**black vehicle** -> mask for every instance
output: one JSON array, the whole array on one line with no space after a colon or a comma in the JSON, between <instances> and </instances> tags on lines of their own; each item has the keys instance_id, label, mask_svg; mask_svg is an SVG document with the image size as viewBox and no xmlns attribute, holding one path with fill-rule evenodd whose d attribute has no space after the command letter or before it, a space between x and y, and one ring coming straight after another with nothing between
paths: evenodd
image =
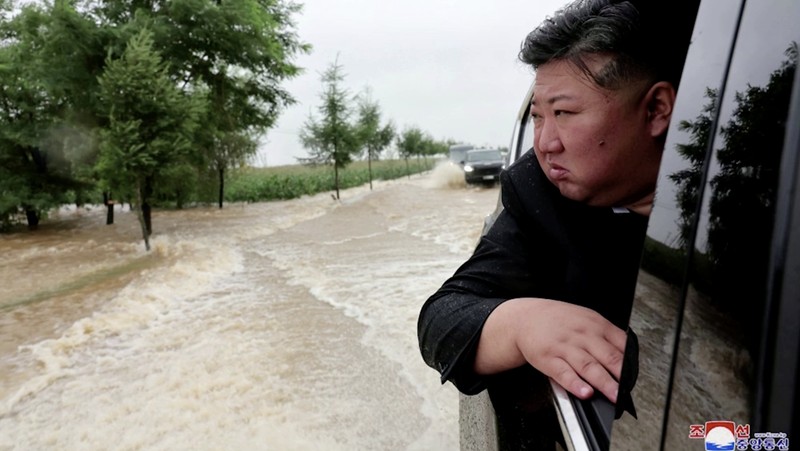
<instances>
[{"instance_id":1,"label":"black vehicle","mask_svg":"<svg viewBox=\"0 0 800 451\"><path fill-rule=\"evenodd\" d=\"M639 419L626 414L616 421L614 407L603 398L581 402L553 383L553 395L568 450L777 450L800 449L800 190L800 72L796 71L800 38L800 3L796 0L701 0L662 160L654 207L650 218L629 325L638 335L638 366L622 370L639 372L632 394ZM504 449L497 433L504 426L497 423L487 396L461 397L461 449ZM511 163L532 146L529 91L517 118L509 159ZM629 345L626 354L633 355L636 350Z\"/></svg>"},{"instance_id":2,"label":"black vehicle","mask_svg":"<svg viewBox=\"0 0 800 451\"><path fill-rule=\"evenodd\" d=\"M494 183L499 181L501 171L505 168L505 158L500 150L492 149L479 149L466 151L463 167L465 175L465 179L467 183Z\"/></svg>"}]
</instances>

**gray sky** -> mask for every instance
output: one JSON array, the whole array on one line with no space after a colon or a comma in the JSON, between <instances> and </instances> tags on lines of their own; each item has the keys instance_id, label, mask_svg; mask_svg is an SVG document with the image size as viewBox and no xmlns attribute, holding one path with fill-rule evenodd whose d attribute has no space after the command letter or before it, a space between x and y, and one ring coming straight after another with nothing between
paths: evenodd
<instances>
[{"instance_id":1,"label":"gray sky","mask_svg":"<svg viewBox=\"0 0 800 451\"><path fill-rule=\"evenodd\" d=\"M520 44L529 31L564 4L567 0L458 0L410 0L399 2L368 0L306 0L302 14L296 17L298 34L302 40L314 46L311 54L299 57L296 62L305 69L304 73L284 85L297 100L296 104L283 112L276 127L267 133L255 162L259 166L272 166L296 163L295 157L306 156L297 136L310 112L318 116L319 95L322 89L320 74L337 58L346 75L345 86L354 95L368 86L381 107L384 121L392 119L399 130L414 124L438 139L453 139L481 146L508 146L515 116L533 76L532 71L517 60Z\"/></svg>"}]
</instances>

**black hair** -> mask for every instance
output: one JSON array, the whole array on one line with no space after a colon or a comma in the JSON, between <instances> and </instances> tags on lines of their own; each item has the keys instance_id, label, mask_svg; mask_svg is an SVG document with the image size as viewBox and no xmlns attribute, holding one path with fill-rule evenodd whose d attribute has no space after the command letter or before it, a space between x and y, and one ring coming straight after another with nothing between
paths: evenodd
<instances>
[{"instance_id":1,"label":"black hair","mask_svg":"<svg viewBox=\"0 0 800 451\"><path fill-rule=\"evenodd\" d=\"M667 81L677 88L691 34L699 0L684 0L669 2L662 2L651 0L577 0L556 12L555 16L548 18L528 35L523 43L519 56L520 60L537 68L541 65L554 60L567 60L588 76L596 85L608 89L617 89L628 82L636 80ZM599 71L593 72L587 67L586 58L590 55L609 55L613 58Z\"/></svg>"}]
</instances>

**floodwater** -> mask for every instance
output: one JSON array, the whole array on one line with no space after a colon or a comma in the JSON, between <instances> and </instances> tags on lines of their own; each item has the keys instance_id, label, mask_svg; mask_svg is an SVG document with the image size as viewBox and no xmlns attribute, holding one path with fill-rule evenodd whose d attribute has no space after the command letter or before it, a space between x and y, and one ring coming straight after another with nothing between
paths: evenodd
<instances>
[{"instance_id":1,"label":"floodwater","mask_svg":"<svg viewBox=\"0 0 800 451\"><path fill-rule=\"evenodd\" d=\"M153 251L145 253L134 214L117 209L115 226L106 226L102 208L58 211L36 231L0 235L0 450L217 450L221 449L298 450L441 450L458 448L458 394L450 384L441 386L437 373L423 364L416 342L416 319L421 305L472 251L480 232L483 218L496 207L498 188L466 187L443 168L428 174L344 191L338 203L327 193L290 201L154 212Z\"/></svg>"}]
</instances>

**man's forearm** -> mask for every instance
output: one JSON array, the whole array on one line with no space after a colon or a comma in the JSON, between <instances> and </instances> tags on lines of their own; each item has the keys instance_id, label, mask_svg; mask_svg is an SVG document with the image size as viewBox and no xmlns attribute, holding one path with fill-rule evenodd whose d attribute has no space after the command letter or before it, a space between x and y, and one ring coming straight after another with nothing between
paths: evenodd
<instances>
[{"instance_id":1,"label":"man's forearm","mask_svg":"<svg viewBox=\"0 0 800 451\"><path fill-rule=\"evenodd\" d=\"M476 373L483 375L493 374L512 369L524 365L526 361L516 342L516 333L525 310L531 308L531 300L512 299L501 304L489 315L483 327L474 362L474 369Z\"/></svg>"}]
</instances>

